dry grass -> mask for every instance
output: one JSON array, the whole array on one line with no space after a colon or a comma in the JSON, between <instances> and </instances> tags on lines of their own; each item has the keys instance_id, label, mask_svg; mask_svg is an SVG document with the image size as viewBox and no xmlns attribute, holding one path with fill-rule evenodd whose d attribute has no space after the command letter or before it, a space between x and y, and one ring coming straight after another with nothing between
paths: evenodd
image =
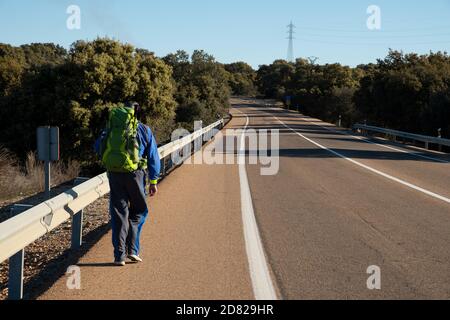
<instances>
[{"instance_id":1,"label":"dry grass","mask_svg":"<svg viewBox=\"0 0 450 320\"><path fill-rule=\"evenodd\" d=\"M18 165L18 161L11 153L0 147L0 200L5 200L11 198L29 195L35 193L44 191L44 165L36 159L35 153L29 153L26 160L24 167ZM53 186L66 182L77 177L80 171L80 164L75 161L69 161L67 165L60 162L53 163L51 169L51 181Z\"/></svg>"}]
</instances>

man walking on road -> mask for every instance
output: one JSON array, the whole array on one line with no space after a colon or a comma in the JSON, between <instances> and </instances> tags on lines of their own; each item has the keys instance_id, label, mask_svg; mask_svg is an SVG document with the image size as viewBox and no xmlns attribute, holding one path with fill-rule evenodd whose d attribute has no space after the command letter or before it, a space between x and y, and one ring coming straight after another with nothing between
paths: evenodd
<instances>
[{"instance_id":1,"label":"man walking on road","mask_svg":"<svg viewBox=\"0 0 450 320\"><path fill-rule=\"evenodd\" d=\"M140 255L140 235L149 212L146 200L148 194L153 197L158 192L157 185L160 172L160 159L156 142L150 128L140 122L142 115L142 110L139 104L135 102L129 102L125 106L111 109L107 126L95 144L95 151L102 157L102 162L107 169L110 186L110 210L112 230L112 241L114 248L114 264L118 266L125 266L127 257L133 262L142 262ZM149 179L149 193L146 193L147 179Z\"/></svg>"}]
</instances>

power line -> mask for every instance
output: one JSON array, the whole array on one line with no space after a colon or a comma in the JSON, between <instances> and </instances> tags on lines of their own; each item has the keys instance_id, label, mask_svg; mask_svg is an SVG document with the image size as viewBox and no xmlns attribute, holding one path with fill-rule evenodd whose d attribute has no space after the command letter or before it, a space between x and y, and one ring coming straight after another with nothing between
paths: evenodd
<instances>
[{"instance_id":1,"label":"power line","mask_svg":"<svg viewBox=\"0 0 450 320\"><path fill-rule=\"evenodd\" d=\"M399 29L395 30L395 29L384 28L383 27L382 32L387 33L407 33L421 31L429 31L433 30L448 31L450 28L450 26L431 26L429 27L423 27L403 29ZM301 29L304 30L319 31L330 32L334 32L357 33L366 33L369 31L365 29L364 30L348 29L335 28L330 26L325 28L321 27L302 26Z\"/></svg>"},{"instance_id":2,"label":"power line","mask_svg":"<svg viewBox=\"0 0 450 320\"><path fill-rule=\"evenodd\" d=\"M331 33L326 34L306 33L302 33L303 36L313 37L326 38L335 38L358 39L367 39L374 38L378 39L393 38L399 39L404 38L409 38L432 37L439 37L450 36L450 33L434 34L425 34L403 35L386 35L381 31L377 32L371 31L367 31L365 35L353 35L329 34Z\"/></svg>"},{"instance_id":3,"label":"power line","mask_svg":"<svg viewBox=\"0 0 450 320\"><path fill-rule=\"evenodd\" d=\"M363 45L371 46L380 45L392 46L407 45L422 45L441 44L445 44L450 45L450 39L447 41L440 41L418 42L395 42L391 43L387 42L357 42L359 41L351 42L329 41L319 40L313 39L301 38L301 41L305 41L306 42L323 44L338 45L356 45L354 46Z\"/></svg>"}]
</instances>

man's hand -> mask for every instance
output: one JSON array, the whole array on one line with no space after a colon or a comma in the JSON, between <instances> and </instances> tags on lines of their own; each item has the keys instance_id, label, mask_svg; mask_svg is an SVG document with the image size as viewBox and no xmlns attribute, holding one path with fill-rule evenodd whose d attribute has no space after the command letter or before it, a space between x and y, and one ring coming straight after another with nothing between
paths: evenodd
<instances>
[{"instance_id":1,"label":"man's hand","mask_svg":"<svg viewBox=\"0 0 450 320\"><path fill-rule=\"evenodd\" d=\"M157 185L150 185L149 190L150 197L154 197L158 192L158 188Z\"/></svg>"}]
</instances>

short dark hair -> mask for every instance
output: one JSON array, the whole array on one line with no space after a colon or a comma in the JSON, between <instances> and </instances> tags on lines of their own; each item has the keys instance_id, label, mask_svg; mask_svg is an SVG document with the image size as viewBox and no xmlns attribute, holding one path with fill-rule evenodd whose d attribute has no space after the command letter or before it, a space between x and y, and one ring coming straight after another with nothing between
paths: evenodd
<instances>
[{"instance_id":1,"label":"short dark hair","mask_svg":"<svg viewBox=\"0 0 450 320\"><path fill-rule=\"evenodd\" d=\"M126 107L129 108L131 108L135 110L135 114L138 119L141 120L142 112L142 108L138 102L133 101L129 101L126 103Z\"/></svg>"}]
</instances>

